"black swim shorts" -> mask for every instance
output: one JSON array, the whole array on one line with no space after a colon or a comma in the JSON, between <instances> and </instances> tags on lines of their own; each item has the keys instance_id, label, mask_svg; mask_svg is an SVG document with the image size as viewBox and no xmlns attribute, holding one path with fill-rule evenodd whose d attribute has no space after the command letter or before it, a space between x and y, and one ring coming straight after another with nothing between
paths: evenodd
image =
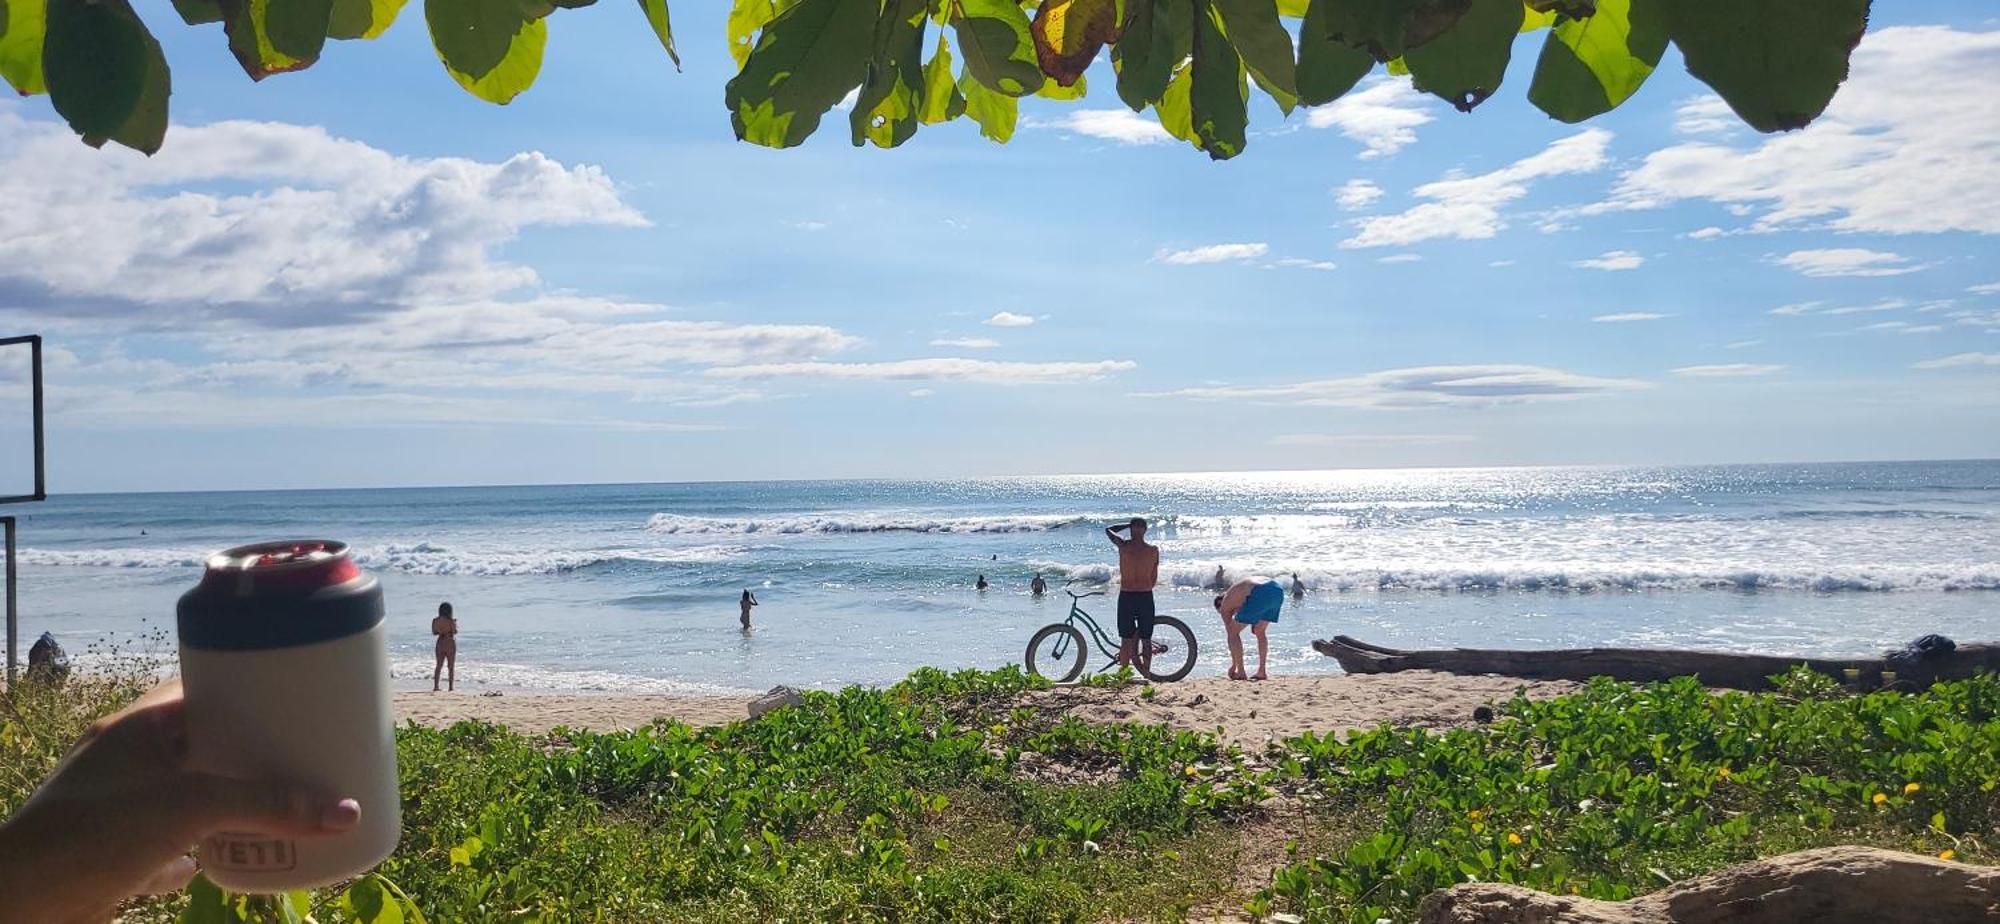
<instances>
[{"instance_id":1,"label":"black swim shorts","mask_svg":"<svg viewBox=\"0 0 2000 924\"><path fill-rule=\"evenodd\" d=\"M1153 633L1156 615L1153 591L1128 591L1120 591L1117 604L1117 626L1120 639L1150 639Z\"/></svg>"}]
</instances>

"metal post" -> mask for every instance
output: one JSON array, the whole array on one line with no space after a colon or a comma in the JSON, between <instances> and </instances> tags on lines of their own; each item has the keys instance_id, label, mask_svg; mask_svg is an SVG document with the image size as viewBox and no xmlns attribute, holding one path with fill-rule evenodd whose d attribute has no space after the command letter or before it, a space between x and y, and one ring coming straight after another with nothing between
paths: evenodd
<instances>
[{"instance_id":1,"label":"metal post","mask_svg":"<svg viewBox=\"0 0 2000 924\"><path fill-rule=\"evenodd\" d=\"M42 358L42 338L38 335L31 335L28 339L30 351L31 404L33 454L34 500L39 501L47 497L46 488ZM9 565L9 587L12 587L12 555L10 550L8 559ZM10 591L9 600L13 600Z\"/></svg>"},{"instance_id":2,"label":"metal post","mask_svg":"<svg viewBox=\"0 0 2000 924\"><path fill-rule=\"evenodd\" d=\"M18 642L16 579L16 521L14 517L0 517L0 527L4 527L5 573L4 582L6 645L6 682L9 690L15 689L17 674Z\"/></svg>"}]
</instances>

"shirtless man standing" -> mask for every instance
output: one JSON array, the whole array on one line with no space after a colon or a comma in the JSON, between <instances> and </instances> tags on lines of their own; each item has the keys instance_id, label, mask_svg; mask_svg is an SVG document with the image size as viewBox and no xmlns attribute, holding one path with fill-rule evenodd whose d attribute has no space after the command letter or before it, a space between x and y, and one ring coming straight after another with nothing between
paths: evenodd
<instances>
[{"instance_id":1,"label":"shirtless man standing","mask_svg":"<svg viewBox=\"0 0 2000 924\"><path fill-rule=\"evenodd\" d=\"M1149 669L1152 652L1151 641L1156 613L1153 591L1157 583L1160 555L1158 547L1144 541L1147 525L1142 517L1134 517L1127 524L1108 526L1105 533L1119 551L1120 592L1117 604L1117 625L1121 643L1117 664L1134 666L1143 674ZM1128 537L1120 537L1120 530L1128 532Z\"/></svg>"}]
</instances>

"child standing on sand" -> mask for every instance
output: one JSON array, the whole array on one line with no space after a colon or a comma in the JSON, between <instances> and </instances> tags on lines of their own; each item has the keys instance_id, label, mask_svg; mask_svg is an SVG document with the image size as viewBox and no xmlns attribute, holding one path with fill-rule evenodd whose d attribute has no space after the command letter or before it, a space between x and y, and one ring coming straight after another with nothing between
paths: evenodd
<instances>
[{"instance_id":1,"label":"child standing on sand","mask_svg":"<svg viewBox=\"0 0 2000 924\"><path fill-rule=\"evenodd\" d=\"M437 616L431 621L431 629L436 638L435 649L436 661L433 678L433 693L438 691L440 674L447 671L447 691L455 691L455 667L457 623L450 602L444 602L439 605Z\"/></svg>"}]
</instances>

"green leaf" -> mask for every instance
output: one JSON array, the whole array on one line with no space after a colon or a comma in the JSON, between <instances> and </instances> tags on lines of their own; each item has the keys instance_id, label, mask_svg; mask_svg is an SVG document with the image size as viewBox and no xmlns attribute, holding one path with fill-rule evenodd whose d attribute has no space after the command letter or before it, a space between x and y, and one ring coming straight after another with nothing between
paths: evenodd
<instances>
[{"instance_id":1,"label":"green leaf","mask_svg":"<svg viewBox=\"0 0 2000 924\"><path fill-rule=\"evenodd\" d=\"M1347 92L1374 67L1376 60L1366 52L1342 41L1332 32L1332 9L1340 0L1314 0L1300 27L1298 71L1298 87L1301 101L1307 105L1320 105L1334 100Z\"/></svg>"},{"instance_id":2,"label":"green leaf","mask_svg":"<svg viewBox=\"0 0 2000 924\"><path fill-rule=\"evenodd\" d=\"M1064 86L1053 80L1046 82L1035 95L1036 97L1059 101L1073 101L1085 98L1087 91L1087 77L1079 76L1076 82L1069 86Z\"/></svg>"},{"instance_id":3,"label":"green leaf","mask_svg":"<svg viewBox=\"0 0 2000 924\"><path fill-rule=\"evenodd\" d=\"M1565 19L1557 24L1544 44L1528 94L1531 103L1559 121L1575 123L1609 111L1628 99L1655 69L1667 43L1665 16L1667 0L1600 0L1596 13L1587 19Z\"/></svg>"},{"instance_id":4,"label":"green leaf","mask_svg":"<svg viewBox=\"0 0 2000 924\"><path fill-rule=\"evenodd\" d=\"M1178 69L1171 78L1166 89L1155 105L1155 112L1162 127L1171 135L1199 148L1200 139L1195 132L1193 125L1190 98L1192 83L1192 63Z\"/></svg>"},{"instance_id":5,"label":"green leaf","mask_svg":"<svg viewBox=\"0 0 2000 924\"><path fill-rule=\"evenodd\" d=\"M1246 141L1248 86L1243 62L1226 38L1217 12L1207 0L1200 0L1196 12L1192 51L1192 74L1189 99L1193 130L1199 140L1199 147L1216 160L1228 159L1240 153Z\"/></svg>"},{"instance_id":6,"label":"green leaf","mask_svg":"<svg viewBox=\"0 0 2000 924\"><path fill-rule=\"evenodd\" d=\"M1012 97L1028 96L1038 90L1046 78L1037 62L1028 19L1014 0L951 0L952 21L964 57L966 71L990 89Z\"/></svg>"},{"instance_id":7,"label":"green leaf","mask_svg":"<svg viewBox=\"0 0 2000 924\"><path fill-rule=\"evenodd\" d=\"M1471 6L1471 0L1314 0L1327 5L1327 32L1343 42L1367 52L1383 63L1403 55L1408 49L1422 46L1450 29Z\"/></svg>"},{"instance_id":8,"label":"green leaf","mask_svg":"<svg viewBox=\"0 0 2000 924\"><path fill-rule=\"evenodd\" d=\"M966 110L966 99L959 90L954 79L949 43L945 34L940 31L936 51L924 68L922 102L918 117L921 124L937 124L950 121L964 114Z\"/></svg>"},{"instance_id":9,"label":"green leaf","mask_svg":"<svg viewBox=\"0 0 2000 924\"><path fill-rule=\"evenodd\" d=\"M1288 113L1291 108L1285 100L1295 102L1299 94L1293 40L1280 22L1272 0L1211 0L1211 4L1234 51L1249 70Z\"/></svg>"},{"instance_id":10,"label":"green leaf","mask_svg":"<svg viewBox=\"0 0 2000 924\"><path fill-rule=\"evenodd\" d=\"M1122 100L1136 113L1162 98L1174 74L1190 54L1192 37L1192 0L1130 0L1131 18L1113 49L1111 59L1118 76L1117 90Z\"/></svg>"},{"instance_id":11,"label":"green leaf","mask_svg":"<svg viewBox=\"0 0 2000 924\"><path fill-rule=\"evenodd\" d=\"M1409 50L1405 56L1416 89L1432 93L1468 113L1494 93L1503 79L1525 13L1520 0L1473 0L1472 6L1451 29L1429 43Z\"/></svg>"},{"instance_id":12,"label":"green leaf","mask_svg":"<svg viewBox=\"0 0 2000 924\"><path fill-rule=\"evenodd\" d=\"M1848 72L1849 56L1866 29L1870 0L1674 0L1668 7L1669 34L1682 53L1688 72L1711 87L1749 124L1763 133L1804 127L1822 113Z\"/></svg>"},{"instance_id":13,"label":"green leaf","mask_svg":"<svg viewBox=\"0 0 2000 924\"><path fill-rule=\"evenodd\" d=\"M159 45L125 0L51 0L47 8L47 32L43 49L43 76L54 108L90 146L99 147L109 139L149 155L160 149L167 123L167 99L171 92L169 71Z\"/></svg>"},{"instance_id":14,"label":"green leaf","mask_svg":"<svg viewBox=\"0 0 2000 924\"><path fill-rule=\"evenodd\" d=\"M1600 4L1600 0L1525 0L1525 5L1532 13L1557 13L1572 18L1586 18L1592 15Z\"/></svg>"},{"instance_id":15,"label":"green leaf","mask_svg":"<svg viewBox=\"0 0 2000 924\"><path fill-rule=\"evenodd\" d=\"M342 896L340 903L342 910L354 918L357 924L403 924L404 916L398 903L392 900L374 876L365 876L351 883ZM463 847L453 848L454 855L461 851Z\"/></svg>"},{"instance_id":16,"label":"green leaf","mask_svg":"<svg viewBox=\"0 0 2000 924\"><path fill-rule=\"evenodd\" d=\"M539 71L546 42L547 19L531 16L517 0L426 0L425 11L434 46L447 71L461 86L478 98L504 105L532 85Z\"/></svg>"},{"instance_id":17,"label":"green leaf","mask_svg":"<svg viewBox=\"0 0 2000 924\"><path fill-rule=\"evenodd\" d=\"M187 25L200 25L221 22L224 17L218 0L173 0L174 7Z\"/></svg>"},{"instance_id":18,"label":"green leaf","mask_svg":"<svg viewBox=\"0 0 2000 924\"><path fill-rule=\"evenodd\" d=\"M197 875L184 889L189 902L176 918L178 924L231 924L236 918L223 892L203 875Z\"/></svg>"},{"instance_id":19,"label":"green leaf","mask_svg":"<svg viewBox=\"0 0 2000 924\"><path fill-rule=\"evenodd\" d=\"M726 30L731 54L740 70L753 48L756 33L776 18L779 14L793 5L798 0L734 0L727 19Z\"/></svg>"},{"instance_id":20,"label":"green leaf","mask_svg":"<svg viewBox=\"0 0 2000 924\"><path fill-rule=\"evenodd\" d=\"M791 147L803 142L817 128L820 118L866 77L874 25L880 8L879 0L799 0L766 26L740 73L726 84L725 101L738 139L772 147Z\"/></svg>"},{"instance_id":21,"label":"green leaf","mask_svg":"<svg viewBox=\"0 0 2000 924\"><path fill-rule=\"evenodd\" d=\"M230 49L247 74L256 81L272 74L303 69L316 61L329 31L333 0L219 0Z\"/></svg>"},{"instance_id":22,"label":"green leaf","mask_svg":"<svg viewBox=\"0 0 2000 924\"><path fill-rule=\"evenodd\" d=\"M1279 16L1294 18L1302 18L1307 14L1310 0L1277 0L1276 7Z\"/></svg>"},{"instance_id":23,"label":"green leaf","mask_svg":"<svg viewBox=\"0 0 2000 924\"><path fill-rule=\"evenodd\" d=\"M1388 75L1406 77L1411 75L1405 57L1397 57L1385 62L1385 69Z\"/></svg>"},{"instance_id":24,"label":"green leaf","mask_svg":"<svg viewBox=\"0 0 2000 924\"><path fill-rule=\"evenodd\" d=\"M682 65L674 43L669 9L666 0L637 0L654 32L678 71Z\"/></svg>"},{"instance_id":25,"label":"green leaf","mask_svg":"<svg viewBox=\"0 0 2000 924\"><path fill-rule=\"evenodd\" d=\"M336 39L374 39L384 33L399 15L407 0L334 0L326 36Z\"/></svg>"},{"instance_id":26,"label":"green leaf","mask_svg":"<svg viewBox=\"0 0 2000 924\"><path fill-rule=\"evenodd\" d=\"M1040 69L1062 87L1069 87L1077 82L1105 44L1117 41L1121 32L1118 7L1120 0L1046 0L1038 8L1030 28Z\"/></svg>"},{"instance_id":27,"label":"green leaf","mask_svg":"<svg viewBox=\"0 0 2000 924\"><path fill-rule=\"evenodd\" d=\"M966 112L980 127L980 135L999 143L1005 143L1012 137L1018 115L1018 99L991 90L982 82L973 78L969 71L961 77L958 86L966 101Z\"/></svg>"},{"instance_id":28,"label":"green leaf","mask_svg":"<svg viewBox=\"0 0 2000 924\"><path fill-rule=\"evenodd\" d=\"M876 23L874 52L850 118L853 144L858 147L871 142L882 148L894 148L913 136L919 126L918 115L924 83L922 53L924 29L928 19L928 0L890 0L890 7Z\"/></svg>"},{"instance_id":29,"label":"green leaf","mask_svg":"<svg viewBox=\"0 0 2000 924\"><path fill-rule=\"evenodd\" d=\"M46 0L6 0L4 9L0 9L0 18L5 24L4 31L0 31L0 76L22 96L47 92L43 77L43 48L46 14Z\"/></svg>"},{"instance_id":30,"label":"green leaf","mask_svg":"<svg viewBox=\"0 0 2000 924\"><path fill-rule=\"evenodd\" d=\"M1524 16L1520 32L1526 33L1552 27L1556 23L1557 15L1555 11L1540 11L1529 8L1524 8Z\"/></svg>"}]
</instances>

